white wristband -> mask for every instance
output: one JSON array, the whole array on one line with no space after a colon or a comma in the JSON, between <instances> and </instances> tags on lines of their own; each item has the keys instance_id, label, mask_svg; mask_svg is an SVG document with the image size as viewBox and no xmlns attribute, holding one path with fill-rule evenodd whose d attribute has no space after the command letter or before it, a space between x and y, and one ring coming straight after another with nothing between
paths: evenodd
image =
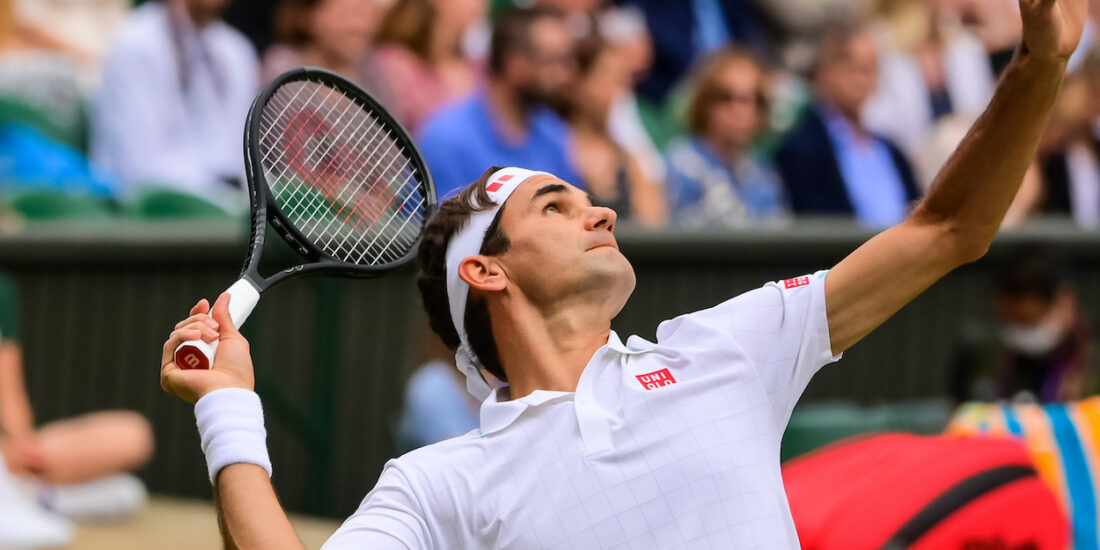
<instances>
[{"instance_id":1,"label":"white wristband","mask_svg":"<svg viewBox=\"0 0 1100 550\"><path fill-rule=\"evenodd\" d=\"M224 388L205 395L195 405L195 414L203 452L206 458L209 475L212 485L221 469L233 463L246 463L261 466L271 477L272 469L266 446L266 431L264 426L263 411L259 396L253 391L241 388Z\"/></svg>"}]
</instances>

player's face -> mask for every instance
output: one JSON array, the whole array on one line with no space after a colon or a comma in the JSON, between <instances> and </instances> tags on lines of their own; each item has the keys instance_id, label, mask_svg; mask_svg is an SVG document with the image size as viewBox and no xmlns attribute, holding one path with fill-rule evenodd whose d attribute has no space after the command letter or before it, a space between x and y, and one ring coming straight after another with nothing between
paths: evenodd
<instances>
[{"instance_id":1,"label":"player's face","mask_svg":"<svg viewBox=\"0 0 1100 550\"><path fill-rule=\"evenodd\" d=\"M545 312L566 307L572 302L578 301L587 305L601 304L612 317L620 311L635 286L635 277L632 267L619 250L613 234L617 216L611 209L594 206L585 192L557 178L541 175L526 180L508 199L501 215L501 226L510 241L510 249L499 257L510 282L518 287L529 300Z\"/></svg>"}]
</instances>

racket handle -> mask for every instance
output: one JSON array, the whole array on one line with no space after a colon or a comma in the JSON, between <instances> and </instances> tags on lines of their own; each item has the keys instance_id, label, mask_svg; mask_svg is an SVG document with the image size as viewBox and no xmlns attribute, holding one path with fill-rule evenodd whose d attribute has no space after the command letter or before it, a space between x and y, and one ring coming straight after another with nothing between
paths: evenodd
<instances>
[{"instance_id":1,"label":"racket handle","mask_svg":"<svg viewBox=\"0 0 1100 550\"><path fill-rule=\"evenodd\" d=\"M197 369L206 370L212 368L219 341L207 342L200 340L193 340L179 344L174 353L174 360L178 367L185 370ZM239 328L251 313L258 301L260 294L254 285L245 279L240 279L226 291L231 295L228 306L230 317L235 327Z\"/></svg>"}]
</instances>

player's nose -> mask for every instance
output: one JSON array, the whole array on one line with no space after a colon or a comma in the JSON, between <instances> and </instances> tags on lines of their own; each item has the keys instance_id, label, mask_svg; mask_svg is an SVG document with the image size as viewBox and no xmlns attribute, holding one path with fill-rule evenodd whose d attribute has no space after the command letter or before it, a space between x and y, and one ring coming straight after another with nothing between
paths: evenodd
<instances>
[{"instance_id":1,"label":"player's nose","mask_svg":"<svg viewBox=\"0 0 1100 550\"><path fill-rule=\"evenodd\" d=\"M617 220L617 215L613 209L600 206L591 206L586 209L585 220L585 229L590 230L605 229L613 232L615 223Z\"/></svg>"}]
</instances>

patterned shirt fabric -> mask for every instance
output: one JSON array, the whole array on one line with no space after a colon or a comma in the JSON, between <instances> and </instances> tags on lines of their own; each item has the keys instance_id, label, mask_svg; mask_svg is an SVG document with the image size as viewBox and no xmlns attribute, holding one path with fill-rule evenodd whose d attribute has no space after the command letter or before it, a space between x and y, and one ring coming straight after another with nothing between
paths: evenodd
<instances>
[{"instance_id":1,"label":"patterned shirt fabric","mask_svg":"<svg viewBox=\"0 0 1100 550\"><path fill-rule=\"evenodd\" d=\"M825 308L825 271L810 275L765 285L714 307L665 321L658 327L656 343L632 335L624 344L614 332L587 364L575 392L537 391L515 400L506 400L507 387L499 389L481 405L480 430L411 452L387 463L377 485L324 546L325 550L371 549L631 549L790 549L799 543L784 491L779 461L781 436L800 395L817 369L840 358L832 355Z\"/></svg>"},{"instance_id":2,"label":"patterned shirt fabric","mask_svg":"<svg viewBox=\"0 0 1100 550\"><path fill-rule=\"evenodd\" d=\"M732 166L721 159L708 147L697 139L681 139L670 145L667 159L668 177L666 184L672 224L686 227L737 227L779 224L789 219L790 214L782 184L774 170L770 166L748 154L742 156Z\"/></svg>"}]
</instances>

